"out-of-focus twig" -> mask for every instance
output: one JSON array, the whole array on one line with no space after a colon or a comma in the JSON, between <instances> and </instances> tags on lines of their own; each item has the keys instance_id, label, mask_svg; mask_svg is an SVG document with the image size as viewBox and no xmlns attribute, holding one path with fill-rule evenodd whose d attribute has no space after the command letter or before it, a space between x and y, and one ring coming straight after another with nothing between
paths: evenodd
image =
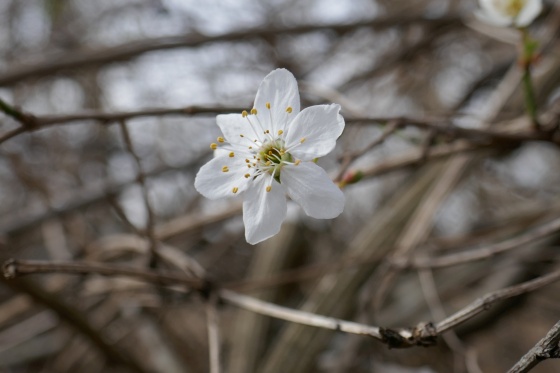
<instances>
[{"instance_id":1,"label":"out-of-focus twig","mask_svg":"<svg viewBox=\"0 0 560 373\"><path fill-rule=\"evenodd\" d=\"M394 264L398 266L421 268L438 268L456 265L484 259L530 243L560 231L560 217L545 224L539 226L519 236L495 244L473 249L458 253L438 257L426 258L403 258L394 260Z\"/></svg>"},{"instance_id":2,"label":"out-of-focus twig","mask_svg":"<svg viewBox=\"0 0 560 373\"><path fill-rule=\"evenodd\" d=\"M35 301L46 306L53 311L57 313L59 317L89 339L106 357L111 363L120 365L131 371L139 373L149 373L142 365L109 342L105 336L101 335L79 311L69 304L63 301L58 297L54 297L37 286L26 281L9 281L5 275L0 281L14 290L28 295Z\"/></svg>"},{"instance_id":3,"label":"out-of-focus twig","mask_svg":"<svg viewBox=\"0 0 560 373\"><path fill-rule=\"evenodd\" d=\"M155 216L152 205L150 201L149 195L146 183L146 175L140 158L135 151L126 123L123 119L119 124L124 142L128 151L135 161L137 169L137 175L136 180L140 185L145 208L147 212L147 221L145 230L145 234L150 243L150 251L151 257L149 262L151 267L155 267L157 264L157 249L158 243L155 232Z\"/></svg>"},{"instance_id":4,"label":"out-of-focus twig","mask_svg":"<svg viewBox=\"0 0 560 373\"><path fill-rule=\"evenodd\" d=\"M14 68L0 75L0 86L10 85L31 77L45 76L66 69L80 68L119 61L127 60L148 52L181 48L190 48L217 42L225 42L244 41L260 38L269 38L281 35L294 35L320 31L333 31L341 34L361 28L382 29L399 26L408 26L417 24L446 25L462 22L459 16L446 16L438 19L413 16L405 16L400 14L395 16L344 24L337 23L333 24L323 24L303 25L287 27L263 27L247 29L214 36L209 36L198 34L190 34L146 39L106 48L81 52L74 51L63 55L54 56L46 60L35 63Z\"/></svg>"}]
</instances>

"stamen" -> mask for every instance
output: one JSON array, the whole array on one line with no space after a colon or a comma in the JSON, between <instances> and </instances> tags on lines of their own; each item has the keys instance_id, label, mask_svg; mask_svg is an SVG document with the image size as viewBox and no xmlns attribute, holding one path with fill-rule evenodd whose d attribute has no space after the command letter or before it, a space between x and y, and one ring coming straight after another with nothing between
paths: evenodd
<instances>
[{"instance_id":1,"label":"stamen","mask_svg":"<svg viewBox=\"0 0 560 373\"><path fill-rule=\"evenodd\" d=\"M267 102L266 104L266 108L269 109L271 108L271 106L270 102Z\"/></svg>"},{"instance_id":2,"label":"stamen","mask_svg":"<svg viewBox=\"0 0 560 373\"><path fill-rule=\"evenodd\" d=\"M235 195L238 191L238 187L233 187L232 191Z\"/></svg>"},{"instance_id":3,"label":"stamen","mask_svg":"<svg viewBox=\"0 0 560 373\"><path fill-rule=\"evenodd\" d=\"M211 142L210 147L212 150L216 150L218 146L216 143L212 143Z\"/></svg>"},{"instance_id":4,"label":"stamen","mask_svg":"<svg viewBox=\"0 0 560 373\"><path fill-rule=\"evenodd\" d=\"M239 134L241 135L239 136L243 138L245 136L243 134Z\"/></svg>"},{"instance_id":5,"label":"stamen","mask_svg":"<svg viewBox=\"0 0 560 373\"><path fill-rule=\"evenodd\" d=\"M254 109L251 109L250 113L253 115L257 115L257 113L258 113L256 108L252 108Z\"/></svg>"},{"instance_id":6,"label":"stamen","mask_svg":"<svg viewBox=\"0 0 560 373\"><path fill-rule=\"evenodd\" d=\"M223 166L222 168L222 172L228 172L229 170L229 168L227 166Z\"/></svg>"},{"instance_id":7,"label":"stamen","mask_svg":"<svg viewBox=\"0 0 560 373\"><path fill-rule=\"evenodd\" d=\"M243 110L242 113L242 117L244 118L248 116L248 112L245 110Z\"/></svg>"},{"instance_id":8,"label":"stamen","mask_svg":"<svg viewBox=\"0 0 560 373\"><path fill-rule=\"evenodd\" d=\"M286 108L286 112L288 113L292 113L293 109L291 106L289 106Z\"/></svg>"},{"instance_id":9,"label":"stamen","mask_svg":"<svg viewBox=\"0 0 560 373\"><path fill-rule=\"evenodd\" d=\"M246 164L247 163L250 163L250 160L249 159L245 159Z\"/></svg>"},{"instance_id":10,"label":"stamen","mask_svg":"<svg viewBox=\"0 0 560 373\"><path fill-rule=\"evenodd\" d=\"M283 134L283 130L278 130L278 135L282 135Z\"/></svg>"},{"instance_id":11,"label":"stamen","mask_svg":"<svg viewBox=\"0 0 560 373\"><path fill-rule=\"evenodd\" d=\"M303 144L306 140L306 138L304 137L300 139L300 143Z\"/></svg>"},{"instance_id":12,"label":"stamen","mask_svg":"<svg viewBox=\"0 0 560 373\"><path fill-rule=\"evenodd\" d=\"M234 152L230 152L229 155L229 157L234 157Z\"/></svg>"},{"instance_id":13,"label":"stamen","mask_svg":"<svg viewBox=\"0 0 560 373\"><path fill-rule=\"evenodd\" d=\"M301 161L299 158L294 164L297 166L298 165L302 162Z\"/></svg>"},{"instance_id":14,"label":"stamen","mask_svg":"<svg viewBox=\"0 0 560 373\"><path fill-rule=\"evenodd\" d=\"M270 185L266 187L266 192L270 192L272 188L272 186Z\"/></svg>"},{"instance_id":15,"label":"stamen","mask_svg":"<svg viewBox=\"0 0 560 373\"><path fill-rule=\"evenodd\" d=\"M249 178L250 176L250 174L248 173L244 175L245 178Z\"/></svg>"},{"instance_id":16,"label":"stamen","mask_svg":"<svg viewBox=\"0 0 560 373\"><path fill-rule=\"evenodd\" d=\"M218 137L217 140L218 142L223 143L225 142L223 141L225 141L223 137Z\"/></svg>"}]
</instances>

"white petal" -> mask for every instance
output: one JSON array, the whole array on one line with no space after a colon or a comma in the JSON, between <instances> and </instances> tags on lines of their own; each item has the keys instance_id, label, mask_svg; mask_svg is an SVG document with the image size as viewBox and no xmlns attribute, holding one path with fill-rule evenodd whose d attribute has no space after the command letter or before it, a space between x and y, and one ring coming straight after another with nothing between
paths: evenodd
<instances>
[{"instance_id":1,"label":"white petal","mask_svg":"<svg viewBox=\"0 0 560 373\"><path fill-rule=\"evenodd\" d=\"M527 26L541 13L542 9L542 0L527 0L525 5L518 15L515 21L515 25L519 27L523 27Z\"/></svg>"},{"instance_id":2,"label":"white petal","mask_svg":"<svg viewBox=\"0 0 560 373\"><path fill-rule=\"evenodd\" d=\"M334 149L338 137L342 134L345 125L343 117L339 113L341 107L335 103L330 105L318 105L307 108L300 112L291 124L285 139L288 151L297 158L304 160L308 160L326 155Z\"/></svg>"},{"instance_id":3,"label":"white petal","mask_svg":"<svg viewBox=\"0 0 560 373\"><path fill-rule=\"evenodd\" d=\"M261 83L256 96L254 106L257 110L257 116L264 130L270 130L274 135L279 130L285 130L285 124L293 119L300 110L300 99L296 80L292 73L285 69L276 69L267 75ZM293 109L291 114L286 111L289 106ZM267 103L270 103L270 109L267 108Z\"/></svg>"},{"instance_id":4,"label":"white petal","mask_svg":"<svg viewBox=\"0 0 560 373\"><path fill-rule=\"evenodd\" d=\"M261 140L261 137L255 133L247 118L245 118L240 114L222 114L217 116L216 120L226 140L230 143L247 147L255 139Z\"/></svg>"},{"instance_id":5,"label":"white petal","mask_svg":"<svg viewBox=\"0 0 560 373\"><path fill-rule=\"evenodd\" d=\"M239 194L247 188L249 178L244 178L246 173L252 174L253 168L249 169L246 165L243 157L237 154L233 157L225 156L219 156L211 160L200 169L196 176L194 185L197 191L209 199L216 199ZM223 172L223 166L228 168L228 172ZM233 192L234 188L238 188L236 193Z\"/></svg>"},{"instance_id":6,"label":"white petal","mask_svg":"<svg viewBox=\"0 0 560 373\"><path fill-rule=\"evenodd\" d=\"M298 165L288 165L284 166L281 172L280 179L281 183L285 186L289 196L303 208L306 214L312 217L322 219L328 219L337 217L344 209L345 198L343 193L332 181L324 170L312 162L303 162Z\"/></svg>"},{"instance_id":7,"label":"white petal","mask_svg":"<svg viewBox=\"0 0 560 373\"><path fill-rule=\"evenodd\" d=\"M246 192L243 207L243 219L245 226L245 235L247 242L254 245L278 233L285 218L287 210L287 204L285 190L283 186L274 180L272 182L272 188L270 192L265 191L270 179L267 175L259 178L252 183Z\"/></svg>"},{"instance_id":8,"label":"white petal","mask_svg":"<svg viewBox=\"0 0 560 373\"><path fill-rule=\"evenodd\" d=\"M488 24L496 26L504 27L512 25L513 20L509 17L496 13L497 14L492 14L486 11L476 10L474 13L477 18L481 21Z\"/></svg>"},{"instance_id":9,"label":"white petal","mask_svg":"<svg viewBox=\"0 0 560 373\"><path fill-rule=\"evenodd\" d=\"M483 11L482 12L478 11L474 13L479 19L487 23L492 24L498 26L510 26L513 22L513 17L503 13L502 9L500 7L496 2L496 0L479 0L480 5ZM497 0L500 1L510 1L508 0Z\"/></svg>"}]
</instances>

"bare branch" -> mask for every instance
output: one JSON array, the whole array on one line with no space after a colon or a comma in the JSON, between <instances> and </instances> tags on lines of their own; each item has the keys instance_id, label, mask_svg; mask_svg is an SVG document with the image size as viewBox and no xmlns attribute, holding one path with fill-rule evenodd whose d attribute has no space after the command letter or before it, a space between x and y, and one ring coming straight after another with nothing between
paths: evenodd
<instances>
[{"instance_id":1,"label":"bare branch","mask_svg":"<svg viewBox=\"0 0 560 373\"><path fill-rule=\"evenodd\" d=\"M507 372L509 373L524 373L528 372L539 363L547 359L560 358L560 320L552 328L543 339L542 339L525 355Z\"/></svg>"},{"instance_id":2,"label":"bare branch","mask_svg":"<svg viewBox=\"0 0 560 373\"><path fill-rule=\"evenodd\" d=\"M397 16L371 20L349 24L339 24L309 25L274 28L268 27L248 29L215 36L207 36L199 34L190 34L141 40L111 47L78 53L74 51L63 55L53 56L46 60L33 64L18 67L0 75L0 87L17 83L24 79L52 74L62 70L100 65L113 62L127 60L148 52L173 49L198 47L210 43L244 41L260 38L268 38L280 35L294 35L320 31L333 31L339 33L345 33L359 28L368 27L374 29L381 29L398 26L405 26L426 23L433 25L444 25L460 22L460 17L452 16L436 19L431 19L415 17L405 17L401 15Z\"/></svg>"}]
</instances>

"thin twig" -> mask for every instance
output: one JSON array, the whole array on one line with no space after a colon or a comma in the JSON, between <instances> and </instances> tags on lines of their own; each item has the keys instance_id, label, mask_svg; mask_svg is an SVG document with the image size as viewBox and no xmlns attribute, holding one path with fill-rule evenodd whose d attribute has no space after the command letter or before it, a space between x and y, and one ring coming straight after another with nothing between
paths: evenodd
<instances>
[{"instance_id":1,"label":"thin twig","mask_svg":"<svg viewBox=\"0 0 560 373\"><path fill-rule=\"evenodd\" d=\"M528 372L539 363L547 359L560 358L560 321L558 321L547 334L543 339L542 339L526 354L507 372L509 373L524 373Z\"/></svg>"},{"instance_id":2,"label":"thin twig","mask_svg":"<svg viewBox=\"0 0 560 373\"><path fill-rule=\"evenodd\" d=\"M391 121L380 136L374 140L369 144L359 151L358 151L344 155L343 158L342 164L339 169L337 176L334 178L334 182L340 182L353 161L360 157L375 147L381 144L391 135L397 130L398 126L398 122Z\"/></svg>"},{"instance_id":3,"label":"thin twig","mask_svg":"<svg viewBox=\"0 0 560 373\"><path fill-rule=\"evenodd\" d=\"M560 231L560 217L547 223L537 227L523 234L508 240L503 241L495 244L454 254L428 258L414 258L410 259L404 258L395 259L391 262L397 266L401 267L420 268L439 268L457 265L479 260L482 260L490 257L530 243Z\"/></svg>"},{"instance_id":4,"label":"thin twig","mask_svg":"<svg viewBox=\"0 0 560 373\"><path fill-rule=\"evenodd\" d=\"M436 328L438 334L449 330L470 319L476 315L488 309L494 303L530 292L557 281L560 280L560 269L547 275L516 285L502 289L486 295L478 299L449 317L437 323Z\"/></svg>"},{"instance_id":5,"label":"thin twig","mask_svg":"<svg viewBox=\"0 0 560 373\"><path fill-rule=\"evenodd\" d=\"M155 232L155 216L149 196L148 189L146 183L146 175L140 158L135 151L125 120L121 120L119 124L122 136L126 146L127 150L133 158L136 164L137 170L137 175L136 179L141 188L142 196L147 214L147 221L145 231L145 235L148 239L150 243L150 248L151 257L149 263L152 268L156 267L157 263L157 251L158 243Z\"/></svg>"}]
</instances>

